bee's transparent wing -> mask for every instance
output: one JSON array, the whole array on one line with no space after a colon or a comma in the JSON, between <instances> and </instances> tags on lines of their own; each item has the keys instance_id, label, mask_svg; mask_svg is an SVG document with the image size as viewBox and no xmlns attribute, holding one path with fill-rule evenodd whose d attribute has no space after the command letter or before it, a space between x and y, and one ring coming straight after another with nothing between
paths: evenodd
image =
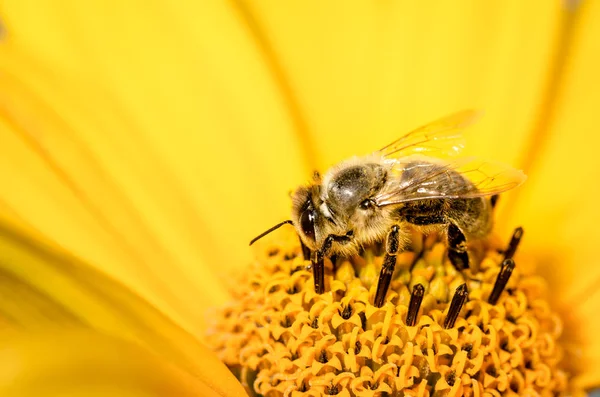
<instances>
[{"instance_id":1,"label":"bee's transparent wing","mask_svg":"<svg viewBox=\"0 0 600 397\"><path fill-rule=\"evenodd\" d=\"M471 124L476 119L480 112L473 110L465 110L452 114L420 127L410 132L376 152L384 157L391 158L399 158L410 155L421 154L436 157L443 157L455 155L464 147L463 139L460 130Z\"/></svg>"},{"instance_id":2,"label":"bee's transparent wing","mask_svg":"<svg viewBox=\"0 0 600 397\"><path fill-rule=\"evenodd\" d=\"M475 158L465 158L447 162L421 156L412 156L393 161L392 172L395 179L374 198L378 206L383 206L417 200L448 198L452 199L463 198L473 198L494 195L515 188L525 181L526 177L523 172L500 163L486 161Z\"/></svg>"}]
</instances>

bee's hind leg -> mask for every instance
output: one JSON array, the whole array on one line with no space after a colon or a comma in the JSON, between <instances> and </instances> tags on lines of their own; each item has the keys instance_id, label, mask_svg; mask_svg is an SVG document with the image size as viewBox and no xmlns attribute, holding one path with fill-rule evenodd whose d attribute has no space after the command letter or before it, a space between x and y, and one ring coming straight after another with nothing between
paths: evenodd
<instances>
[{"instance_id":1,"label":"bee's hind leg","mask_svg":"<svg viewBox=\"0 0 600 397\"><path fill-rule=\"evenodd\" d=\"M455 268L460 271L469 268L469 256L467 250L466 238L463 232L453 223L449 223L447 234L448 240L448 257Z\"/></svg>"},{"instance_id":2,"label":"bee's hind leg","mask_svg":"<svg viewBox=\"0 0 600 397\"><path fill-rule=\"evenodd\" d=\"M499 194L496 194L492 196L491 195L490 202L493 210L495 208L499 199Z\"/></svg>"},{"instance_id":3,"label":"bee's hind leg","mask_svg":"<svg viewBox=\"0 0 600 397\"><path fill-rule=\"evenodd\" d=\"M398 225L393 225L387 236L385 245L386 251L377 286L376 294L374 300L374 305L377 307L382 307L391 282L392 276L393 275L396 261L396 256L399 250L400 242L399 233L400 229Z\"/></svg>"}]
</instances>

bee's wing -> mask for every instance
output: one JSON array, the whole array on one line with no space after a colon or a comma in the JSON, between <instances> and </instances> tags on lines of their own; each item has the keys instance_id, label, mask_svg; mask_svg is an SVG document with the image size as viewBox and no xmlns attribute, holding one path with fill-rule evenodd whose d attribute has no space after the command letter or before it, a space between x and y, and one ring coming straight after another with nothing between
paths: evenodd
<instances>
[{"instance_id":1,"label":"bee's wing","mask_svg":"<svg viewBox=\"0 0 600 397\"><path fill-rule=\"evenodd\" d=\"M489 196L503 192L518 186L525 181L526 177L523 172L500 163L490 162L475 158L464 158L448 162L442 162L438 160L421 156L411 156L402 159L390 160L393 164L391 168L394 179L374 199L378 206L383 206L417 200L448 198L453 199Z\"/></svg>"},{"instance_id":2,"label":"bee's wing","mask_svg":"<svg viewBox=\"0 0 600 397\"><path fill-rule=\"evenodd\" d=\"M463 148L463 139L460 133L460 130L471 124L477 117L481 113L474 110L465 110L452 114L420 127L406 134L400 138L384 147L376 153L388 158L397 158L417 154L422 154L435 157L443 157L456 154Z\"/></svg>"}]
</instances>

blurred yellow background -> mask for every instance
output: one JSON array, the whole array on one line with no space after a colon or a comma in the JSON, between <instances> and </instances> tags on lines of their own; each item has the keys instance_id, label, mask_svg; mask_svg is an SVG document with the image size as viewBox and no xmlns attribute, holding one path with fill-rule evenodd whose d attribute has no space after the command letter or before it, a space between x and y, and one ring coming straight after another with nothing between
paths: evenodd
<instances>
[{"instance_id":1,"label":"blurred yellow background","mask_svg":"<svg viewBox=\"0 0 600 397\"><path fill-rule=\"evenodd\" d=\"M530 178L522 188L502 198L498 229L507 240L513 227L525 226L524 253L538 258L541 272L549 281L555 306L566 314L567 334L575 331L586 348L581 363L589 368L600 361L600 344L594 338L600 329L596 314L600 306L600 263L596 251L600 213L596 205L600 178L596 122L600 101L600 16L600 3L591 1L443 1L425 5L406 1L338 2L208 1L4 0L0 6L0 19L4 27L0 48L0 267L7 280L14 278L80 317L94 317L93 326L117 336L121 330L109 313L118 303L98 299L86 307L86 285L101 276L107 292L129 289L194 335L203 334L207 309L229 299L221 279L250 262L249 239L289 215L289 190L308 180L314 169L322 170L346 157L373 151L413 128L465 107L485 110L485 116L466 132L467 154L505 162L524 170ZM5 300L17 299L10 281L3 281ZM57 254L56 264L49 267L40 246ZM109 314L106 321L93 316L99 306ZM39 308L33 300L22 300L22 307ZM79 271L62 266L77 260ZM592 384L598 377L593 373L585 381Z\"/></svg>"}]
</instances>

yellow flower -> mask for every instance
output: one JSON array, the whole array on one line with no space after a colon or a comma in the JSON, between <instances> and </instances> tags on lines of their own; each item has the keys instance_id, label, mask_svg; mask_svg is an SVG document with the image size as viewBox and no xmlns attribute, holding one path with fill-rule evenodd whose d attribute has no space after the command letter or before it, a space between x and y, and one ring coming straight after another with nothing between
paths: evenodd
<instances>
[{"instance_id":1,"label":"yellow flower","mask_svg":"<svg viewBox=\"0 0 600 397\"><path fill-rule=\"evenodd\" d=\"M3 362L0 385L3 395L35 395L46 388L57 395L93 390L127 395L242 394L242 387L201 343L207 309L229 299L222 279L249 262L248 238L289 215L287 191L305 180L315 168L322 169L343 158L375 149L408 129L461 108L474 107L486 110L486 117L469 132L468 153L523 167L530 178L524 187L502 198L500 231L524 224L527 235L521 250L540 260L540 271L548 280L555 306L564 316L567 336L581 345L581 386L600 384L599 297L600 268L595 250L600 213L596 207L598 164L595 112L600 99L599 2L507 2L492 4L463 0L427 7L400 2L336 3L92 1L88 2L7 0L0 5L3 32L0 50L0 315Z\"/></svg>"}]
</instances>

